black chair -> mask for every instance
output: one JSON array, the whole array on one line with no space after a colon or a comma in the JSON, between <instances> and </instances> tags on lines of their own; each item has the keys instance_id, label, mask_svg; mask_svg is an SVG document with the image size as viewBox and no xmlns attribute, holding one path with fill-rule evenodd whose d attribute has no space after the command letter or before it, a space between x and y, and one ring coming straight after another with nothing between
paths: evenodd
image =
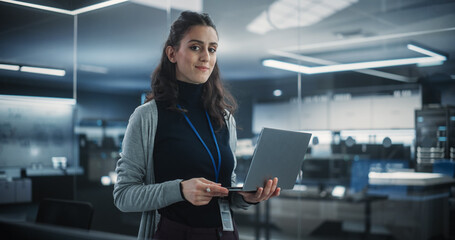
<instances>
[{"instance_id":1,"label":"black chair","mask_svg":"<svg viewBox=\"0 0 455 240\"><path fill-rule=\"evenodd\" d=\"M93 214L93 208L91 204L86 202L82 202L66 200L50 199L44 199L40 204L38 210L36 221L38 223L43 223L61 226L78 228L83 229L90 229L91 222Z\"/></svg>"}]
</instances>

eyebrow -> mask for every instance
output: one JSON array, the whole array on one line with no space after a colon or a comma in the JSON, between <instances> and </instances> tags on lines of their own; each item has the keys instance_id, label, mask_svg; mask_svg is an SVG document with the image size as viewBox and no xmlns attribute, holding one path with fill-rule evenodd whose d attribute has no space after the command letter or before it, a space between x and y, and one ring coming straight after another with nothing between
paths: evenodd
<instances>
[{"instance_id":1,"label":"eyebrow","mask_svg":"<svg viewBox=\"0 0 455 240\"><path fill-rule=\"evenodd\" d=\"M202 44L204 44L204 42L200 40L192 39L193 40L189 40L188 43L192 42L196 42ZM210 42L209 45L217 45L218 47L218 43L216 42Z\"/></svg>"}]
</instances>

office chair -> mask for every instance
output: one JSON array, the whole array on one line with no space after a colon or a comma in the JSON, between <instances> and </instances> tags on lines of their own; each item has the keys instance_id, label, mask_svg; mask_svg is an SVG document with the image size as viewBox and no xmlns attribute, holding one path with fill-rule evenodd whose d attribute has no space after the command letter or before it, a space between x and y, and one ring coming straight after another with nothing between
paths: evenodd
<instances>
[{"instance_id":1,"label":"office chair","mask_svg":"<svg viewBox=\"0 0 455 240\"><path fill-rule=\"evenodd\" d=\"M38 223L43 223L61 226L78 228L85 229L90 229L91 222L93 214L93 208L91 204L87 202L82 202L66 200L50 199L41 200L38 210L36 221Z\"/></svg>"}]
</instances>

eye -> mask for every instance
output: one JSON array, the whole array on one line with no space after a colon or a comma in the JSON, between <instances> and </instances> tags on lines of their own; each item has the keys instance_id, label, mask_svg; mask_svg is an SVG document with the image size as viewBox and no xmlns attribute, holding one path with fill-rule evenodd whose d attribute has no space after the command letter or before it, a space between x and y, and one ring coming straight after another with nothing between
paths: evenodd
<instances>
[{"instance_id":1,"label":"eye","mask_svg":"<svg viewBox=\"0 0 455 240\"><path fill-rule=\"evenodd\" d=\"M200 50L200 47L195 45L193 46L191 46L190 49L194 51L196 51Z\"/></svg>"},{"instance_id":2,"label":"eye","mask_svg":"<svg viewBox=\"0 0 455 240\"><path fill-rule=\"evenodd\" d=\"M217 49L215 48L209 48L209 52L212 53L216 53Z\"/></svg>"}]
</instances>

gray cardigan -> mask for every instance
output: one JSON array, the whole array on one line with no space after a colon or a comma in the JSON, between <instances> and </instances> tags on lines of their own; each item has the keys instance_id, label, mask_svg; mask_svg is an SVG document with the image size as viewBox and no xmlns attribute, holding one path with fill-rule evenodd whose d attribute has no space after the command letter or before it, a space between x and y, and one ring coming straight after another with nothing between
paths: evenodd
<instances>
[{"instance_id":1,"label":"gray cardigan","mask_svg":"<svg viewBox=\"0 0 455 240\"><path fill-rule=\"evenodd\" d=\"M114 203L118 209L124 212L142 212L142 216L138 235L138 239L151 239L154 234L158 222L160 217L156 210L184 200L180 193L180 183L183 179L178 179L157 184L154 177L153 153L155 136L157 127L158 113L156 102L153 100L136 108L129 120L122 146L122 152L115 171L118 175L117 180L113 190ZM230 145L233 155L235 151L237 138L236 133L235 121L231 114L226 114L226 121L230 136ZM249 206L239 194L232 194L230 201L233 208L245 208ZM233 185L235 185L236 174L233 171L231 179ZM234 170L236 166L236 159L234 154Z\"/></svg>"}]
</instances>

